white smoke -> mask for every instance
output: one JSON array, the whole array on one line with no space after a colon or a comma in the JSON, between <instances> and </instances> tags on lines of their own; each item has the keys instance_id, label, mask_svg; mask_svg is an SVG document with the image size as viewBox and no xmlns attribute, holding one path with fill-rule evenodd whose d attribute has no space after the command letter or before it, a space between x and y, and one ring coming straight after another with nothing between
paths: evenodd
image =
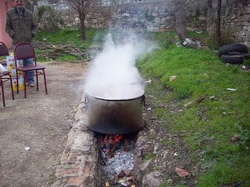
<instances>
[{"instance_id":1,"label":"white smoke","mask_svg":"<svg viewBox=\"0 0 250 187\"><path fill-rule=\"evenodd\" d=\"M136 66L136 60L143 55L153 49L153 45L146 41L141 38L136 37L131 33L129 38L118 40L120 41L115 43L112 34L107 34L106 41L102 52L96 56L92 62L92 65L88 74L84 88L86 93L95 97L106 99L118 100L121 99L130 99L142 96L144 93L144 81L139 72Z\"/></svg>"}]
</instances>

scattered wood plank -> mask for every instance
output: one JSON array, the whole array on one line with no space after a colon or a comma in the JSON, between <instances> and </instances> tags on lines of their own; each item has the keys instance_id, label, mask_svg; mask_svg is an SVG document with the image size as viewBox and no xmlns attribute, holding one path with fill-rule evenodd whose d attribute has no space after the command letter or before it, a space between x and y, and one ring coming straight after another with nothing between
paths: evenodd
<instances>
[{"instance_id":1,"label":"scattered wood plank","mask_svg":"<svg viewBox=\"0 0 250 187\"><path fill-rule=\"evenodd\" d=\"M77 47L73 45L65 44L67 45L58 44L56 45L46 41L36 41L34 45L36 50L37 49L44 51L42 53L38 55L39 57L47 59L51 59L53 60L59 57L60 56L67 54L69 55L73 55L81 59L81 60L88 61L92 59L93 58L92 55L93 53L98 51L102 48L99 46L93 46L91 49L84 51Z\"/></svg>"}]
</instances>

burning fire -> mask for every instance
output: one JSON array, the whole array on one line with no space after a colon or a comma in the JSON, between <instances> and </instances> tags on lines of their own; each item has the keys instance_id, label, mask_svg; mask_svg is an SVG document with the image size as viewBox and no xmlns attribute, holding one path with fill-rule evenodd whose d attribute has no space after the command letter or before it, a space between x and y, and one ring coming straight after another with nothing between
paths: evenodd
<instances>
[{"instance_id":1,"label":"burning fire","mask_svg":"<svg viewBox=\"0 0 250 187\"><path fill-rule=\"evenodd\" d=\"M104 151L108 158L112 158L114 155L115 150L117 150L121 145L121 140L123 136L118 134L114 135L106 135L103 139L102 137L100 141L101 149Z\"/></svg>"}]
</instances>

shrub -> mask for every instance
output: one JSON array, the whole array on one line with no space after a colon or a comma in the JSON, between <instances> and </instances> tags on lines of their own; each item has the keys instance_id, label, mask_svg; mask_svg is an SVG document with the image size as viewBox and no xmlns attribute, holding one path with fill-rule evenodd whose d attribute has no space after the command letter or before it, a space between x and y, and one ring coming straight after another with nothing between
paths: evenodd
<instances>
[{"instance_id":1,"label":"shrub","mask_svg":"<svg viewBox=\"0 0 250 187\"><path fill-rule=\"evenodd\" d=\"M38 6L37 12L38 28L42 30L55 31L60 29L63 25L64 24L63 21L62 17L57 13L49 6L40 6L39 8Z\"/></svg>"}]
</instances>

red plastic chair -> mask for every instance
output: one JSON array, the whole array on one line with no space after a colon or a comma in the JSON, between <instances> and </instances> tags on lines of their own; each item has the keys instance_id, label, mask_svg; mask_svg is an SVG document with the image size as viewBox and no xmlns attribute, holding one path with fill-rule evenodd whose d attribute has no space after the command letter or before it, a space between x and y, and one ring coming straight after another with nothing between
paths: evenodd
<instances>
[{"instance_id":1,"label":"red plastic chair","mask_svg":"<svg viewBox=\"0 0 250 187\"><path fill-rule=\"evenodd\" d=\"M14 53L14 57L16 69L16 78L18 81L18 72L22 72L24 77L24 96L26 99L26 86L27 72L29 71L33 71L35 72L36 82L37 91L39 90L38 83L38 75L43 75L44 79L45 91L46 95L48 93L47 91L46 76L45 71L45 67L37 64L36 54L34 49L31 44L27 43L19 43L15 46ZM17 67L17 60L21 60L28 59L32 57L34 65L25 67L26 66ZM19 84L17 80L17 93L19 93Z\"/></svg>"},{"instance_id":2,"label":"red plastic chair","mask_svg":"<svg viewBox=\"0 0 250 187\"><path fill-rule=\"evenodd\" d=\"M3 103L4 108L6 106L5 103L4 84L4 82L10 80L10 84L12 93L12 98L14 101L14 94L13 89L12 78L9 72L8 71L6 72L0 72L0 80L1 92ZM6 46L3 42L0 42L0 57L4 57L9 56L9 54L8 50ZM6 65L5 61L4 63L0 63L3 65Z\"/></svg>"}]
</instances>

